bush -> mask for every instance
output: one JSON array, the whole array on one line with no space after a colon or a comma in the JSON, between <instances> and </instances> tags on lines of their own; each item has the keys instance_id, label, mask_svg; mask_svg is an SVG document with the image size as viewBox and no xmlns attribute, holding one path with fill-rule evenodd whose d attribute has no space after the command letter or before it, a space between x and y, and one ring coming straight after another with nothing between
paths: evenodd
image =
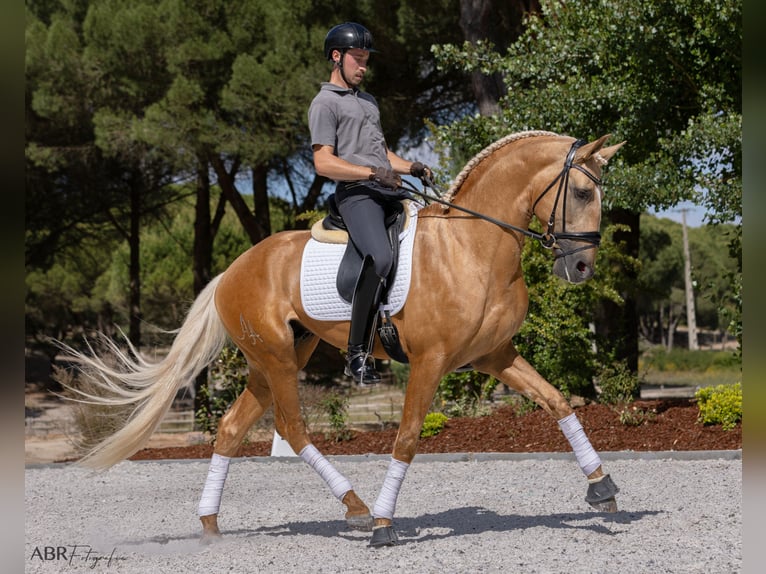
<instances>
[{"instance_id":1,"label":"bush","mask_svg":"<svg viewBox=\"0 0 766 574\"><path fill-rule=\"evenodd\" d=\"M407 382L408 383L410 371L410 365L405 363L401 363L392 360L390 363L390 370L393 376L396 386L401 387L406 387Z\"/></svg>"},{"instance_id":2,"label":"bush","mask_svg":"<svg viewBox=\"0 0 766 574\"><path fill-rule=\"evenodd\" d=\"M734 353L730 351L716 351L702 350L692 351L681 348L675 348L670 351L660 348L655 348L645 353L641 358L641 370L655 370L661 372L683 371L702 372L714 370L735 368L741 365L741 359Z\"/></svg>"},{"instance_id":3,"label":"bush","mask_svg":"<svg viewBox=\"0 0 766 574\"><path fill-rule=\"evenodd\" d=\"M326 434L326 438L339 442L352 438L352 434L347 425L349 400L348 396L336 393L332 393L321 402L328 415L331 432Z\"/></svg>"},{"instance_id":4,"label":"bush","mask_svg":"<svg viewBox=\"0 0 766 574\"><path fill-rule=\"evenodd\" d=\"M226 345L213 365L208 370L208 384L200 388L200 401L203 406L195 412L195 422L200 430L215 437L220 420L234 401L246 386L248 381L248 369L246 361L239 349L231 345Z\"/></svg>"},{"instance_id":5,"label":"bush","mask_svg":"<svg viewBox=\"0 0 766 574\"><path fill-rule=\"evenodd\" d=\"M492 377L475 371L459 373L451 373L443 377L436 391L435 398L436 408L452 416L477 416L483 413L482 406L484 401L490 399L498 381Z\"/></svg>"},{"instance_id":6,"label":"bush","mask_svg":"<svg viewBox=\"0 0 766 574\"><path fill-rule=\"evenodd\" d=\"M426 415L420 435L421 438L425 438L434 436L440 433L448 419L448 417L442 413L438 412L431 412Z\"/></svg>"},{"instance_id":7,"label":"bush","mask_svg":"<svg viewBox=\"0 0 766 574\"><path fill-rule=\"evenodd\" d=\"M696 391L695 396L698 402L699 412L698 422L706 425L713 424L720 424L724 430L732 430L742 418L742 395L741 382L731 385L718 385L714 387L704 387Z\"/></svg>"},{"instance_id":8,"label":"bush","mask_svg":"<svg viewBox=\"0 0 766 574\"><path fill-rule=\"evenodd\" d=\"M612 405L632 402L640 393L640 381L638 377L630 371L625 362L621 361L615 363L610 366L605 366L601 371L598 377L598 386L600 390L599 397L599 402L606 404Z\"/></svg>"}]
</instances>

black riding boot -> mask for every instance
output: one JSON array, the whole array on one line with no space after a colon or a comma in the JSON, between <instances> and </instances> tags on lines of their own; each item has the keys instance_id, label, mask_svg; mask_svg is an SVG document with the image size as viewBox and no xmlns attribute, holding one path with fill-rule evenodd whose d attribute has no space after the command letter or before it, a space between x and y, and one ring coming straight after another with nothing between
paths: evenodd
<instances>
[{"instance_id":1,"label":"black riding boot","mask_svg":"<svg viewBox=\"0 0 766 574\"><path fill-rule=\"evenodd\" d=\"M365 261L354 291L352 302L351 321L348 343L348 352L346 358L345 374L352 377L357 384L376 384L380 382L381 377L374 367L374 362L368 362L372 345L372 334L384 281L376 273L371 259Z\"/></svg>"}]
</instances>

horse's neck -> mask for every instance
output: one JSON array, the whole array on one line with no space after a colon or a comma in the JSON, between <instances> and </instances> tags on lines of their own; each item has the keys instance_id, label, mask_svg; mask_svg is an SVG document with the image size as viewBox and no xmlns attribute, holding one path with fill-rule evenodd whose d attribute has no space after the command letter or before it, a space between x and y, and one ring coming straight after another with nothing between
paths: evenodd
<instances>
[{"instance_id":1,"label":"horse's neck","mask_svg":"<svg viewBox=\"0 0 766 574\"><path fill-rule=\"evenodd\" d=\"M445 210L439 205L433 205L420 212L416 241L421 241L421 247L418 251L457 268L469 275L473 273L485 274L498 265L513 264L520 260L520 255L524 240L523 234L511 233L497 225L453 208ZM525 230L530 218L521 213L521 216L502 220ZM496 213L492 213L487 206L470 204L475 211L500 219Z\"/></svg>"}]
</instances>

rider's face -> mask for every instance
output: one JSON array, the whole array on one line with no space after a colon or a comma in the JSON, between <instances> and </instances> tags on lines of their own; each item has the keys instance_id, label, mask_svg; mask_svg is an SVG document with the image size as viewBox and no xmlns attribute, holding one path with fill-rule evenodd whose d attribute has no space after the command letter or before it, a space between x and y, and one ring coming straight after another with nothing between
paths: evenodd
<instances>
[{"instance_id":1,"label":"rider's face","mask_svg":"<svg viewBox=\"0 0 766 574\"><path fill-rule=\"evenodd\" d=\"M367 70L367 65L370 55L369 51L357 48L351 48L344 53L343 57L343 68L345 80L353 86L358 86L361 82Z\"/></svg>"}]
</instances>

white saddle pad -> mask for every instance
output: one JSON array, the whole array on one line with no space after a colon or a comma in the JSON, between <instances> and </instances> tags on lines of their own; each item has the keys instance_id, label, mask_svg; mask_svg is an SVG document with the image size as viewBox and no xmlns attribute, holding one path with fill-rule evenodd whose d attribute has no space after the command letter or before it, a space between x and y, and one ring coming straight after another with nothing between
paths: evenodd
<instances>
[{"instance_id":1,"label":"white saddle pad","mask_svg":"<svg viewBox=\"0 0 766 574\"><path fill-rule=\"evenodd\" d=\"M340 296L335 284L340 263L346 248L346 244L320 243L312 238L307 243L303 253L301 268L301 297L303 308L310 317L317 320L336 321L351 320L351 305ZM395 315L404 306L410 286L412 263L412 253L417 222L417 213L422 206L415 202L409 202L410 222L408 226L400 235L399 261L393 286L389 292L388 305L391 315Z\"/></svg>"}]
</instances>

